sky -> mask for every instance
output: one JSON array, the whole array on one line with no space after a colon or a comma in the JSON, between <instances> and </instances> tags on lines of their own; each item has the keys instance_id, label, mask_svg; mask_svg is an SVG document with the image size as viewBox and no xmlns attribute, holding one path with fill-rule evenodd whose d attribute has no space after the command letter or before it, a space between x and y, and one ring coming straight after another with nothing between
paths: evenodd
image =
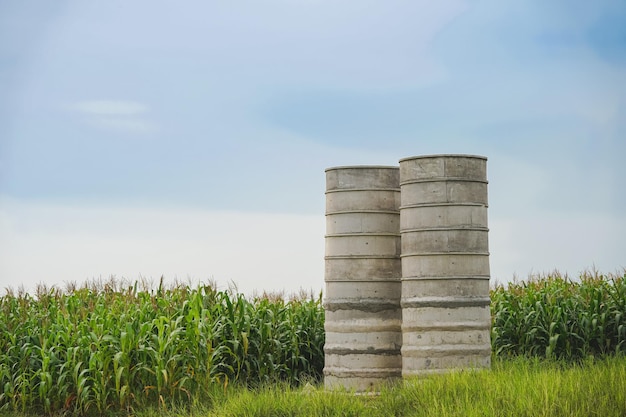
<instances>
[{"instance_id":1,"label":"sky","mask_svg":"<svg viewBox=\"0 0 626 417\"><path fill-rule=\"evenodd\" d=\"M340 165L396 165L402 157L443 153L484 155L488 160L491 281L503 283L556 269L573 276L592 267L609 274L626 268L626 185L626 3L620 0L489 1L353 0L189 0L178 2L159 0L19 0L0 0L0 289L24 287L30 292L38 282L58 286L98 279L213 281L222 289L234 285L243 293L324 289L325 168Z\"/></svg>"}]
</instances>

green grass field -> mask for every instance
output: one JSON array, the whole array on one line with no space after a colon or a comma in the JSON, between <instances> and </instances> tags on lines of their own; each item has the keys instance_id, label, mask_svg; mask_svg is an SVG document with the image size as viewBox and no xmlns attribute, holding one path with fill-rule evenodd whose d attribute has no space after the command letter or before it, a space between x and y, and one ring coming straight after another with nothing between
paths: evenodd
<instances>
[{"instance_id":1,"label":"green grass field","mask_svg":"<svg viewBox=\"0 0 626 417\"><path fill-rule=\"evenodd\" d=\"M430 416L435 417L460 416L622 416L626 415L626 358L611 358L598 361L589 360L579 365L565 365L560 363L534 359L523 359L495 361L493 371L467 371L407 381L383 390L379 396L358 396L347 394L325 392L320 389L293 389L271 387L254 391L246 390L235 390L217 399L211 408L195 410L192 414L196 416L366 416ZM172 416L182 415L182 412L172 412ZM148 412L146 416L155 415Z\"/></svg>"},{"instance_id":2,"label":"green grass field","mask_svg":"<svg viewBox=\"0 0 626 417\"><path fill-rule=\"evenodd\" d=\"M296 388L284 383L272 384L252 389L239 386L230 386L225 390L219 387L202 399L178 405L161 406L146 404L129 412L118 412L117 415L133 415L139 417L167 416L172 417L237 417L338 416L349 417L427 416L438 417L457 416L461 417L484 416L568 416L623 417L626 413L626 357L608 357L600 360L589 359L577 365L548 360L520 358L495 361L492 371L465 371L406 381L384 388L379 395L356 395L349 393L329 392L311 385ZM32 416L38 413L7 412L7 417Z\"/></svg>"}]
</instances>

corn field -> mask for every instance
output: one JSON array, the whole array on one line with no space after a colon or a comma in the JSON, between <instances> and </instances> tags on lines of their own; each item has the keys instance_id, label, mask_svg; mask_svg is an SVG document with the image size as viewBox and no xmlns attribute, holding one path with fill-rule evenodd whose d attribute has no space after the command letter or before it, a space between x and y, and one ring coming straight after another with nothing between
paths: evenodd
<instances>
[{"instance_id":1,"label":"corn field","mask_svg":"<svg viewBox=\"0 0 626 417\"><path fill-rule=\"evenodd\" d=\"M81 414L131 410L138 405L166 405L198 398L218 386L226 389L229 383L251 385L280 381L295 385L302 382L320 380L323 368L324 322L320 298L300 298L285 301L280 297L257 297L249 300L242 295L227 291L217 291L211 286L200 286L194 289L181 285L165 290L161 285L157 291L137 291L137 284L122 290L108 284L98 289L85 287L64 293L56 289L39 289L36 298L24 293L15 296L9 292L0 299L0 410L35 411L45 413L68 412Z\"/></svg>"},{"instance_id":2,"label":"corn field","mask_svg":"<svg viewBox=\"0 0 626 417\"><path fill-rule=\"evenodd\" d=\"M548 276L536 277L526 282L516 283L498 287L491 292L492 325L492 348L495 356L511 356L518 355L544 357L570 361L575 361L591 356L602 356L612 354L626 354L626 276L612 275L605 276L594 273L584 273L576 280L571 280L556 272Z\"/></svg>"},{"instance_id":3,"label":"corn field","mask_svg":"<svg viewBox=\"0 0 626 417\"><path fill-rule=\"evenodd\" d=\"M301 296L287 300L278 296L245 297L233 291L219 291L210 285L191 286L181 285L153 290L111 281L104 284L72 288L67 291L40 287L35 295L8 291L0 299L0 410L46 414L100 414L120 411L127 412L146 406L165 407L209 399L216 389L227 391L229 384L253 386L279 382L297 386L305 382L321 381L324 362L324 312L320 296ZM497 287L491 291L492 345L494 355L499 357L528 356L574 361L591 356L626 354L626 276L586 274L574 281L555 273L550 275Z\"/></svg>"}]
</instances>

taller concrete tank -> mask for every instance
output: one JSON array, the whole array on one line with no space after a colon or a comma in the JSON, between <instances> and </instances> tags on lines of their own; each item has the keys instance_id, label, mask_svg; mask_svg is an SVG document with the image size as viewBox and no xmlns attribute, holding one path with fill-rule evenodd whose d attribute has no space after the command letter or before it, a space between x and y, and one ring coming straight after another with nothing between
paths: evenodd
<instances>
[{"instance_id":1,"label":"taller concrete tank","mask_svg":"<svg viewBox=\"0 0 626 417\"><path fill-rule=\"evenodd\" d=\"M326 200L325 313L325 329L326 333L324 379L326 388L344 388L349 390L364 391L374 389L382 383L401 377L401 309L400 305L401 275L399 220L400 189L399 188L399 167L363 166L332 167L326 170Z\"/></svg>"},{"instance_id":2,"label":"taller concrete tank","mask_svg":"<svg viewBox=\"0 0 626 417\"><path fill-rule=\"evenodd\" d=\"M401 191L400 224L402 252L402 304L403 318L402 375L406 376L445 371L451 368L489 367L491 356L490 336L489 259L488 245L486 157L471 155L431 155L400 159L400 177Z\"/></svg>"}]
</instances>

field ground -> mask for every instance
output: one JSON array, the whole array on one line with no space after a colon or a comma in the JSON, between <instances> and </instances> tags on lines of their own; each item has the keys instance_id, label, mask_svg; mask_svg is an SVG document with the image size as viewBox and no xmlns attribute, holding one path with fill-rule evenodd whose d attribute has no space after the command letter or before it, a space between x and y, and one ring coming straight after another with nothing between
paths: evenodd
<instances>
[{"instance_id":1,"label":"field ground","mask_svg":"<svg viewBox=\"0 0 626 417\"><path fill-rule=\"evenodd\" d=\"M188 416L198 417L203 416L330 416L431 416L435 417L456 416L604 416L626 416L626 357L614 357L600 360L589 359L578 365L568 365L561 362L532 359L496 360L491 371L465 371L408 381L386 388L377 396L327 392L320 388L310 386L295 390L282 386L269 386L260 390L228 389L226 393L217 393L207 405L199 404L187 410L146 410L136 414L140 417L165 416L177 417Z\"/></svg>"},{"instance_id":2,"label":"field ground","mask_svg":"<svg viewBox=\"0 0 626 417\"><path fill-rule=\"evenodd\" d=\"M493 371L469 371L417 380L412 380L384 390L380 396L356 396L327 392L317 389L292 391L276 387L254 392L244 390L232 392L215 404L213 408L193 415L226 416L434 416L626 416L626 357L596 360L589 360L581 365L566 365L556 362L522 359L495 361Z\"/></svg>"},{"instance_id":3,"label":"field ground","mask_svg":"<svg viewBox=\"0 0 626 417\"><path fill-rule=\"evenodd\" d=\"M408 380L382 389L380 395L355 395L348 393L325 391L318 386L309 385L296 389L281 385L271 385L254 390L232 386L218 389L204 400L198 400L192 405L175 409L147 408L114 415L131 415L139 417L204 417L307 416L324 417L339 416L346 417L431 416L435 417L458 416L468 417L475 416L583 416L622 417L626 415L626 357L609 357L599 360L589 359L578 365L548 360L515 358L510 360L495 360L492 370L463 371L420 379ZM24 417L30 414L8 413L8 417Z\"/></svg>"},{"instance_id":4,"label":"field ground","mask_svg":"<svg viewBox=\"0 0 626 417\"><path fill-rule=\"evenodd\" d=\"M303 296L290 299L265 295L248 299L241 294L219 291L209 285L193 288L181 285L170 288L146 289L114 282L63 290L42 288L34 295L8 292L0 298L0 416L117 416L130 415L139 417L290 416L626 416L626 272L618 274L585 273L573 280L557 273L491 290L493 370L469 370L405 381L383 388L378 396L324 391L320 386L324 361L324 313L321 296Z\"/></svg>"}]
</instances>

